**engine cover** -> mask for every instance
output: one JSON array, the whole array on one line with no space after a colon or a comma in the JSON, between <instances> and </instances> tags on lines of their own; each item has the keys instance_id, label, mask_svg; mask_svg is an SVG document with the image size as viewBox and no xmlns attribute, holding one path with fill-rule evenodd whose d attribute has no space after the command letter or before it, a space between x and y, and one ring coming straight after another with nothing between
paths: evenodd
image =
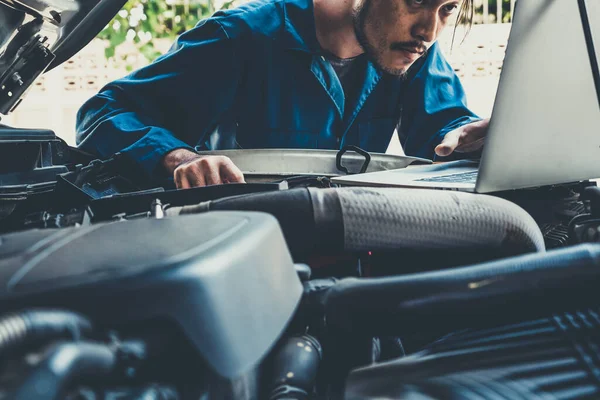
<instances>
[{"instance_id":1,"label":"engine cover","mask_svg":"<svg viewBox=\"0 0 600 400\"><path fill-rule=\"evenodd\" d=\"M252 212L211 212L204 214L158 219L145 219L99 224L77 228L34 230L0 236L0 311L8 311L24 307L62 307L81 312L100 324L129 324L157 318L167 318L176 322L212 368L225 378L237 376L260 360L276 341L290 319L301 297L302 287L276 219L267 214Z\"/></svg>"}]
</instances>

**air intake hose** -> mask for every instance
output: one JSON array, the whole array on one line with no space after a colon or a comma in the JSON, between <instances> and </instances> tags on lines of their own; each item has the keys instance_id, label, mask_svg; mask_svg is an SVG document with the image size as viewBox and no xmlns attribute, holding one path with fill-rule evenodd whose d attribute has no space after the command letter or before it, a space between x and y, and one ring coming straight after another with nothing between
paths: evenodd
<instances>
[{"instance_id":1,"label":"air intake hose","mask_svg":"<svg viewBox=\"0 0 600 400\"><path fill-rule=\"evenodd\" d=\"M192 206L174 207L166 211L168 215L175 215L210 211L231 210L260 211L270 213L278 219L291 252L296 258L309 254L323 254L342 251L393 250L436 250L497 251L501 249L503 254L513 255L544 250L544 242L542 234L532 217L520 207L508 201L495 197L457 192L416 189L374 188L355 187L326 189L304 188L232 197L202 203Z\"/></svg>"}]
</instances>

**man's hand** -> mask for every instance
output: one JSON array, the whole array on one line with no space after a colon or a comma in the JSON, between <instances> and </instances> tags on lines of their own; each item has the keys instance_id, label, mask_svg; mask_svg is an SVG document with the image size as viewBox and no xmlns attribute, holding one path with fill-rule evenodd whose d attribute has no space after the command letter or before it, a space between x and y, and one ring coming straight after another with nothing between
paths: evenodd
<instances>
[{"instance_id":1,"label":"man's hand","mask_svg":"<svg viewBox=\"0 0 600 400\"><path fill-rule=\"evenodd\" d=\"M176 149L167 154L163 160L163 164L167 171L173 174L174 180L177 188L180 189L217 184L238 182L245 183L243 174L239 169L228 157L222 156L202 156L186 149Z\"/></svg>"},{"instance_id":2,"label":"man's hand","mask_svg":"<svg viewBox=\"0 0 600 400\"><path fill-rule=\"evenodd\" d=\"M485 119L465 125L446 134L442 141L435 149L435 153L439 156L448 156L455 151L460 152L470 152L478 150L483 146L485 137L487 133L489 124L489 119Z\"/></svg>"}]
</instances>

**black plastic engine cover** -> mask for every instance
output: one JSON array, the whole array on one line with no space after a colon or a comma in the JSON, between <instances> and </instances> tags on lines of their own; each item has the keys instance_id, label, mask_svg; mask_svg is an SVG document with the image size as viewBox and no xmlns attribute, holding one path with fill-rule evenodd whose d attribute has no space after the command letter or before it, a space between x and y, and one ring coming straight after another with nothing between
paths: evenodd
<instances>
[{"instance_id":1,"label":"black plastic engine cover","mask_svg":"<svg viewBox=\"0 0 600 400\"><path fill-rule=\"evenodd\" d=\"M40 129L24 129L11 127L0 124L0 178L2 178L5 174L31 172L41 168L45 168L66 164L68 156L68 146L50 130ZM60 173L67 172L66 168ZM0 182L0 186L6 185Z\"/></svg>"},{"instance_id":2,"label":"black plastic engine cover","mask_svg":"<svg viewBox=\"0 0 600 400\"><path fill-rule=\"evenodd\" d=\"M213 212L205 214L159 219L144 219L55 230L34 230L0 236L0 310L8 311L23 307L57 306L82 312L101 325L130 324L156 318L170 319L176 322L208 363L220 374L227 377L237 376L259 361L277 339L293 314L301 296L302 288L277 221L270 215L252 212Z\"/></svg>"}]
</instances>

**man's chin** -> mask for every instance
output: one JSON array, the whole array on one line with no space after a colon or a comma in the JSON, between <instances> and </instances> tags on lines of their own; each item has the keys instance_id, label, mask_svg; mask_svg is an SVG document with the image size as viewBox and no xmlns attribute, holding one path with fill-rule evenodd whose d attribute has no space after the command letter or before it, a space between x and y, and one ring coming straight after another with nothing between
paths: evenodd
<instances>
[{"instance_id":1,"label":"man's chin","mask_svg":"<svg viewBox=\"0 0 600 400\"><path fill-rule=\"evenodd\" d=\"M408 66L388 65L381 63L377 63L378 68L388 74L402 78L404 78L405 77L410 66Z\"/></svg>"}]
</instances>

